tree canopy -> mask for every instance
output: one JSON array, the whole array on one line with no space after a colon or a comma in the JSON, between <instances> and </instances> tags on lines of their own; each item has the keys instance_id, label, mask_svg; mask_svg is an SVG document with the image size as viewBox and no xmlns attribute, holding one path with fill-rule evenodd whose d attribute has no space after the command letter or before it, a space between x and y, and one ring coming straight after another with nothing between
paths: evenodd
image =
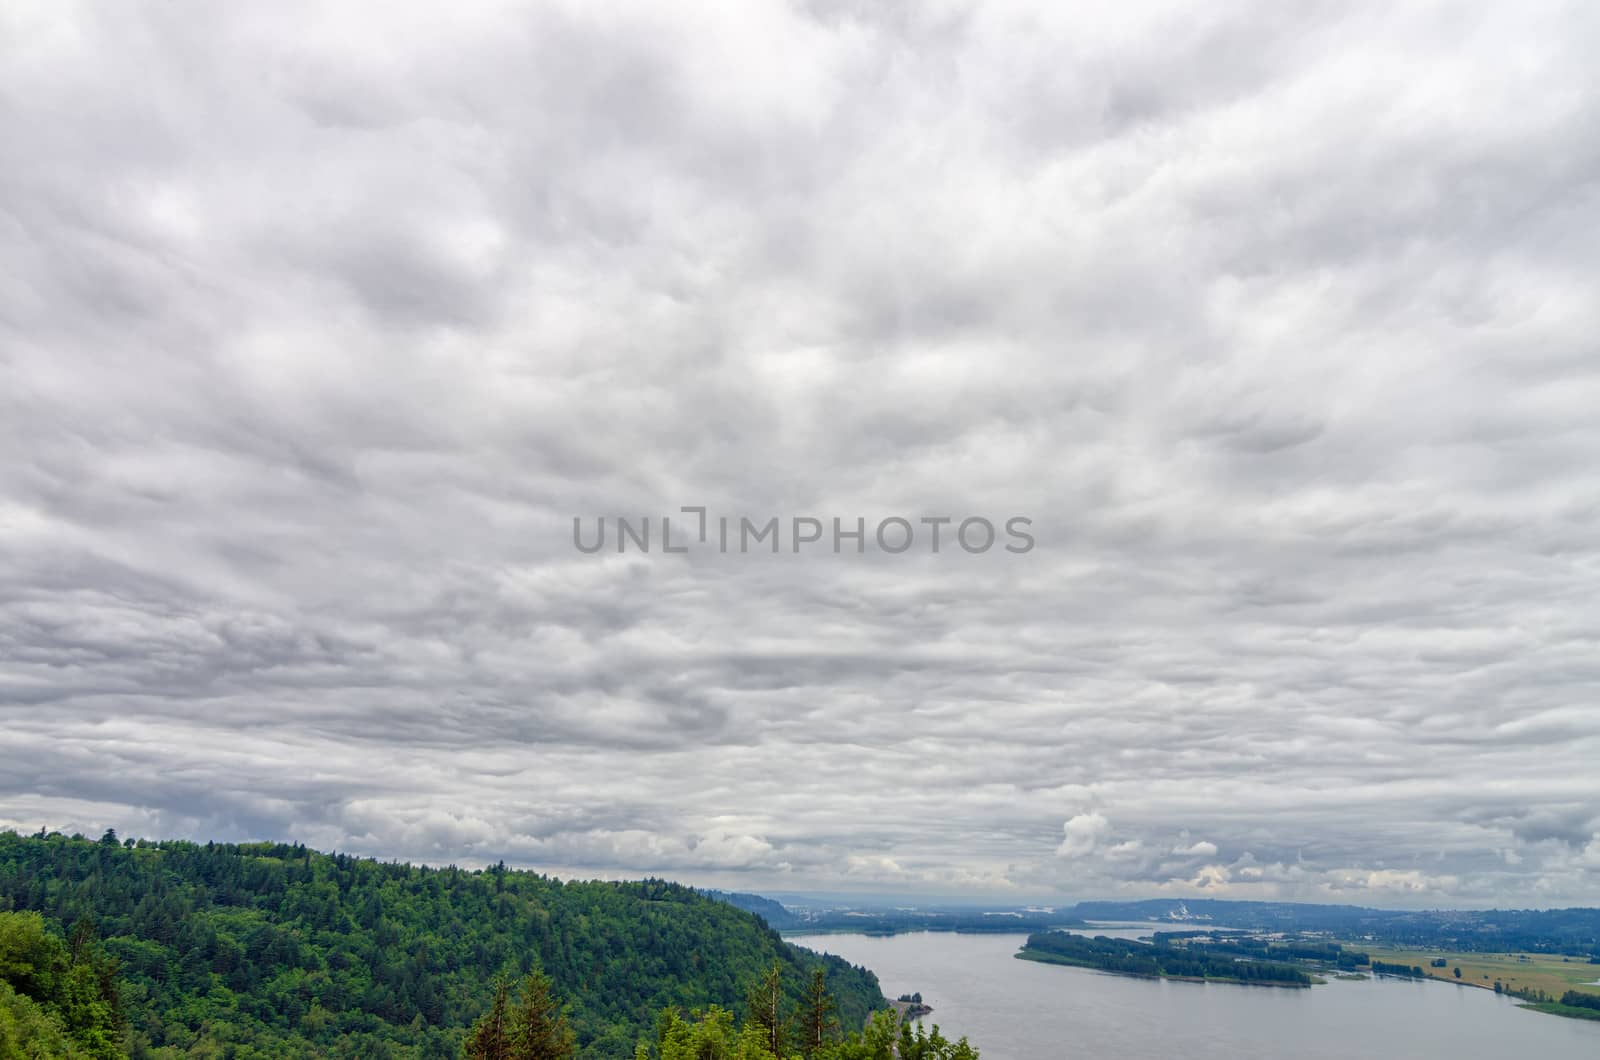
<instances>
[{"instance_id":1,"label":"tree canopy","mask_svg":"<svg viewBox=\"0 0 1600 1060\"><path fill-rule=\"evenodd\" d=\"M858 1028L883 1001L875 976L844 961L789 945L753 915L661 879L626 883L564 881L499 865L479 870L422 867L312 851L297 843L201 844L0 833L0 910L34 913L24 935L49 937L50 958L29 958L28 971L0 972L0 1034L44 1020L75 1035L108 1019L123 1027L134 1056L182 1055L384 1057L456 1057L477 1020L492 1009L499 976L508 984L507 1004L520 1020L531 973L544 976L547 1015L557 998L579 1060L631 1057L639 1040L653 1035L661 1009L733 1011L774 964L781 970L782 1012L798 1011L813 971L823 970L841 1025ZM118 987L111 995L85 993L104 976ZM78 958L68 936L81 920L86 926Z\"/></svg>"}]
</instances>

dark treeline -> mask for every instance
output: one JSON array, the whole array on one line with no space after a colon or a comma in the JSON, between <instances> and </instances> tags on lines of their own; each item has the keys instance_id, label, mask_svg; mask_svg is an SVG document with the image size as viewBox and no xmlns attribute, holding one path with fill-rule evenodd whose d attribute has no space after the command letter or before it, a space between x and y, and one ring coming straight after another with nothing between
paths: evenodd
<instances>
[{"instance_id":1,"label":"dark treeline","mask_svg":"<svg viewBox=\"0 0 1600 1060\"><path fill-rule=\"evenodd\" d=\"M1415 966L1411 966L1374 960L1371 964L1371 971L1375 974L1411 978L1426 978L1426 974L1422 968Z\"/></svg>"},{"instance_id":2,"label":"dark treeline","mask_svg":"<svg viewBox=\"0 0 1600 1060\"><path fill-rule=\"evenodd\" d=\"M1560 1000L1560 1004L1576 1007L1587 1008L1600 1012L1600 995L1581 993L1577 991L1567 991Z\"/></svg>"},{"instance_id":3,"label":"dark treeline","mask_svg":"<svg viewBox=\"0 0 1600 1060\"><path fill-rule=\"evenodd\" d=\"M1060 932L1047 932L1029 936L1018 956L1027 959L1085 967L1120 974L1147 977L1174 977L1308 987L1313 980L1305 971L1291 965L1209 953L1204 948L1099 937L1091 938Z\"/></svg>"},{"instance_id":4,"label":"dark treeline","mask_svg":"<svg viewBox=\"0 0 1600 1060\"><path fill-rule=\"evenodd\" d=\"M1202 946L1207 953L1219 956L1229 956L1272 961L1301 961L1342 970L1351 970L1367 967L1370 963L1368 954L1360 951L1348 950L1342 944L1320 940L1272 940L1238 936L1223 932L1186 931L1182 932L1157 932L1153 934L1154 943L1168 945L1184 941L1191 946Z\"/></svg>"},{"instance_id":5,"label":"dark treeline","mask_svg":"<svg viewBox=\"0 0 1600 1060\"><path fill-rule=\"evenodd\" d=\"M295 844L199 844L0 833L0 910L38 912L44 932L68 950L43 957L58 1004L34 997L48 984L8 983L0 1019L31 1019L70 1007L88 1019L97 1000L85 984L97 976L115 976L115 1010L105 1017L124 1026L133 1056L218 1056L455 1057L471 1025L491 1006L499 976L516 982L539 970L563 998L579 1057L631 1057L664 1008L692 1011L737 1006L747 985L778 965L787 1006L799 1006L812 970L825 970L838 1021L857 1028L885 1001L871 972L791 946L754 917L683 886L657 880L628 883L568 882L500 867L479 871L425 868L315 852Z\"/></svg>"}]
</instances>

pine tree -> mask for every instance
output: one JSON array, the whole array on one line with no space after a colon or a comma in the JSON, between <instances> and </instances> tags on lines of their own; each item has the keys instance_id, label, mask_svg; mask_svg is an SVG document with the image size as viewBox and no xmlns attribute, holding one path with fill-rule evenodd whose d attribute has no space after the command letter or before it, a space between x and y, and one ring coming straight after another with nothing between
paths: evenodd
<instances>
[{"instance_id":1,"label":"pine tree","mask_svg":"<svg viewBox=\"0 0 1600 1060\"><path fill-rule=\"evenodd\" d=\"M490 1009L475 1025L463 1047L466 1060L511 1060L510 1028L508 1014L508 990L505 977L497 977L494 999Z\"/></svg>"},{"instance_id":2,"label":"pine tree","mask_svg":"<svg viewBox=\"0 0 1600 1060\"><path fill-rule=\"evenodd\" d=\"M510 1060L565 1060L576 1054L574 1036L558 1004L551 995L549 978L540 972L533 972L523 982L516 1011L512 1016L510 1036Z\"/></svg>"},{"instance_id":3,"label":"pine tree","mask_svg":"<svg viewBox=\"0 0 1600 1060\"><path fill-rule=\"evenodd\" d=\"M764 1042L776 1057L785 1056L787 1030L782 1012L782 996L781 965L775 961L770 969L751 989L747 997L747 1021L762 1028Z\"/></svg>"},{"instance_id":4,"label":"pine tree","mask_svg":"<svg viewBox=\"0 0 1600 1060\"><path fill-rule=\"evenodd\" d=\"M803 1051L808 1060L833 1035L837 1024L832 1015L836 1008L836 1003L826 988L826 971L821 968L815 968L806 992L802 1012Z\"/></svg>"}]
</instances>

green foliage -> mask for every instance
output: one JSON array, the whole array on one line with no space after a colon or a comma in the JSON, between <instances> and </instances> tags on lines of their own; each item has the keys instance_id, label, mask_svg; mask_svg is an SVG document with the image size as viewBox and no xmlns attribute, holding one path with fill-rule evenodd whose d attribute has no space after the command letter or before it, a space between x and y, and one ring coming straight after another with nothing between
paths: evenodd
<instances>
[{"instance_id":1,"label":"green foliage","mask_svg":"<svg viewBox=\"0 0 1600 1060\"><path fill-rule=\"evenodd\" d=\"M1426 973L1419 967L1373 960L1370 964L1371 969L1374 974L1385 975L1406 978L1426 978Z\"/></svg>"},{"instance_id":2,"label":"green foliage","mask_svg":"<svg viewBox=\"0 0 1600 1060\"><path fill-rule=\"evenodd\" d=\"M829 1043L816 1052L813 1060L896 1060L898 1050L910 1049L920 1060L977 1060L979 1054L962 1039L956 1043L947 1042L935 1028L932 1034L926 1033L920 1025L914 1027L909 1023L900 1023L892 1010L875 1014L862 1032L852 1033L840 1041Z\"/></svg>"},{"instance_id":3,"label":"green foliage","mask_svg":"<svg viewBox=\"0 0 1600 1060\"><path fill-rule=\"evenodd\" d=\"M33 912L0 912L0 980L7 988L5 1003L7 1015L0 1023L0 1044L10 1036L27 1042L30 1034L37 1034L42 1042L61 1037L64 1052L40 1054L114 1058L125 1055L116 964L99 949L91 923L82 920L74 929L70 946L55 934L43 916Z\"/></svg>"},{"instance_id":4,"label":"green foliage","mask_svg":"<svg viewBox=\"0 0 1600 1060\"><path fill-rule=\"evenodd\" d=\"M1091 939L1062 932L1049 932L1029 936L1019 956L1031 960L1092 968L1131 976L1188 978L1290 986L1310 986L1312 979L1304 970L1287 964L1237 958L1233 955L1208 952L1209 948L1174 945L1168 942L1143 943L1100 936Z\"/></svg>"},{"instance_id":5,"label":"green foliage","mask_svg":"<svg viewBox=\"0 0 1600 1060\"><path fill-rule=\"evenodd\" d=\"M739 1003L745 987L777 963L783 972L784 1012L794 1011L813 968L825 968L843 1022L858 1027L882 1001L876 978L863 969L789 945L752 915L659 879L632 883L566 882L498 866L489 870L436 869L312 852L302 845L108 841L0 832L0 907L41 913L58 944L65 926L92 919L104 941L95 944L62 1009L94 1020L103 973L114 969L135 1052L226 1056L456 1057L471 1028L492 1004L496 976L524 977L537 969L549 977L549 990L571 1005L565 1014L581 1058L628 1057L664 1007L696 1011Z\"/></svg>"},{"instance_id":6,"label":"green foliage","mask_svg":"<svg viewBox=\"0 0 1600 1060\"><path fill-rule=\"evenodd\" d=\"M565 1060L576 1053L574 1035L561 1010L551 995L549 978L536 971L524 980L521 996L512 1023L511 1060Z\"/></svg>"},{"instance_id":7,"label":"green foliage","mask_svg":"<svg viewBox=\"0 0 1600 1060\"><path fill-rule=\"evenodd\" d=\"M463 1055L471 1060L509 1060L511 1048L511 1021L509 1009L509 991L503 976L496 980L495 994L489 1009L474 1026L464 1045Z\"/></svg>"},{"instance_id":8,"label":"green foliage","mask_svg":"<svg viewBox=\"0 0 1600 1060\"><path fill-rule=\"evenodd\" d=\"M1590 1009L1600 1013L1600 995L1590 994L1569 989L1562 997L1559 1003L1566 1006Z\"/></svg>"},{"instance_id":9,"label":"green foliage","mask_svg":"<svg viewBox=\"0 0 1600 1060\"><path fill-rule=\"evenodd\" d=\"M464 1046L463 1055L469 1060L565 1060L575 1055L574 1036L562 1010L551 994L550 980L540 972L530 973L521 985L519 999L513 1008L509 1002L509 993L504 977L497 980L494 997L489 1010L474 1026Z\"/></svg>"},{"instance_id":10,"label":"green foliage","mask_svg":"<svg viewBox=\"0 0 1600 1060\"><path fill-rule=\"evenodd\" d=\"M785 1056L791 1020L784 1010L784 996L781 965L775 962L752 987L747 994L746 1009L746 1025L758 1029L766 1048L775 1057Z\"/></svg>"},{"instance_id":11,"label":"green foliage","mask_svg":"<svg viewBox=\"0 0 1600 1060\"><path fill-rule=\"evenodd\" d=\"M977 1060L977 1052L970 1047L964 1037L954 1044L944 1039L936 1023L928 1033L919 1023L914 1026L908 1021L901 1023L896 1052L897 1060Z\"/></svg>"},{"instance_id":12,"label":"green foliage","mask_svg":"<svg viewBox=\"0 0 1600 1060\"><path fill-rule=\"evenodd\" d=\"M914 1060L979 1060L979 1054L964 1038L952 1043L943 1037L936 1025L931 1032L911 1023L900 1023L893 1011L877 1011L862 1031L840 1036L835 1027L806 1053L796 1049L776 1054L771 1047L770 1028L752 1017L737 1027L733 1013L715 1006L686 1018L671 1008L660 1013L654 1046L641 1042L634 1053L635 1060L801 1060Z\"/></svg>"},{"instance_id":13,"label":"green foliage","mask_svg":"<svg viewBox=\"0 0 1600 1060\"><path fill-rule=\"evenodd\" d=\"M1352 970L1370 965L1369 954L1345 949L1341 944L1319 939L1294 938L1282 940L1247 937L1231 931L1182 931L1178 932L1154 932L1153 940L1158 946L1182 942L1192 949L1202 947L1204 952L1215 955L1229 955L1258 961L1303 962L1346 970Z\"/></svg>"},{"instance_id":14,"label":"green foliage","mask_svg":"<svg viewBox=\"0 0 1600 1060\"><path fill-rule=\"evenodd\" d=\"M77 1057L82 1055L62 1027L59 1016L25 995L17 993L8 982L0 981L0 1057L34 1060L52 1060L59 1057Z\"/></svg>"},{"instance_id":15,"label":"green foliage","mask_svg":"<svg viewBox=\"0 0 1600 1060\"><path fill-rule=\"evenodd\" d=\"M801 1052L809 1059L827 1042L836 1037L837 1022L834 1016L837 1006L827 988L825 969L815 968L812 972L798 1016Z\"/></svg>"},{"instance_id":16,"label":"green foliage","mask_svg":"<svg viewBox=\"0 0 1600 1060\"><path fill-rule=\"evenodd\" d=\"M656 1037L656 1056L661 1060L729 1060L738 1053L739 1037L732 1012L714 1005L704 1011L695 1013L690 1019L685 1019L675 1010L664 1010L658 1019Z\"/></svg>"}]
</instances>

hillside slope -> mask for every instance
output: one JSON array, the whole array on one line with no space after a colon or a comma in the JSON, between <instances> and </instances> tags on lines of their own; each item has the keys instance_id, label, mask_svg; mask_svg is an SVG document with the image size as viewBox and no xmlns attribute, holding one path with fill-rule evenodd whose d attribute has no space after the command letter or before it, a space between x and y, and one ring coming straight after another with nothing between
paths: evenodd
<instances>
[{"instance_id":1,"label":"hillside slope","mask_svg":"<svg viewBox=\"0 0 1600 1060\"><path fill-rule=\"evenodd\" d=\"M739 1006L749 985L777 960L795 1002L812 968L825 963L843 1026L859 1026L883 1000L873 973L789 945L752 915L672 882L565 882L523 871L436 869L317 853L299 845L158 843L0 833L0 909L40 911L64 931L90 918L106 952L119 962L127 1020L140 1046L190 1048L203 1041L246 1046L238 1055L456 1056L462 1033L489 1003L495 974L543 969L567 1004L585 1057L627 1057L663 1007Z\"/></svg>"}]
</instances>

